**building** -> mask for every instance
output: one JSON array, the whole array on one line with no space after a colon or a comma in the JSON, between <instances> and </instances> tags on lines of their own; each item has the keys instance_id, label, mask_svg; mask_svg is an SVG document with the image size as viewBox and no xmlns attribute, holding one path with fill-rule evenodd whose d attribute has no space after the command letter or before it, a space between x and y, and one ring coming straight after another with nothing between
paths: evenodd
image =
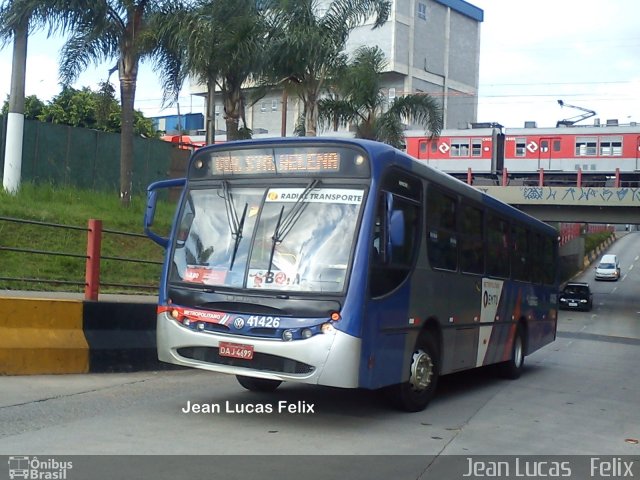
<instances>
[{"instance_id":1,"label":"building","mask_svg":"<svg viewBox=\"0 0 640 480\"><path fill-rule=\"evenodd\" d=\"M155 129L164 132L168 135L177 135L182 133L195 134L204 129L204 114L200 113L187 113L189 114L175 115L170 115L155 117L151 118L153 125Z\"/></svg>"},{"instance_id":2,"label":"building","mask_svg":"<svg viewBox=\"0 0 640 480\"><path fill-rule=\"evenodd\" d=\"M352 32L347 45L347 54L360 46L376 44L383 50L388 62L388 69L383 78L383 90L391 103L396 96L412 93L426 93L439 100L443 109L445 128L464 128L477 120L480 40L480 28L484 15L482 10L463 0L394 0L389 21L379 29L371 30L371 24L360 26ZM286 135L291 135L302 107L297 98L289 97L283 119L283 91L273 91L245 111L247 124L254 132L254 136L279 136L286 122ZM221 101L217 98L215 126L217 136L225 130ZM201 85L192 85L191 94L202 95L206 92Z\"/></svg>"}]
</instances>

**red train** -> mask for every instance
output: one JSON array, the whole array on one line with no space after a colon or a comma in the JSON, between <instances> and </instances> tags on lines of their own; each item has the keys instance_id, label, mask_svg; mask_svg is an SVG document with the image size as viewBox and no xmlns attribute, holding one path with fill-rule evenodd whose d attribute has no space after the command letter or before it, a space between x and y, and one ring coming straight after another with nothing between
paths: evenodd
<instances>
[{"instance_id":1,"label":"red train","mask_svg":"<svg viewBox=\"0 0 640 480\"><path fill-rule=\"evenodd\" d=\"M617 170L621 186L640 186L640 125L571 126L552 128L504 128L495 124L463 130L444 130L439 137L432 139L417 131L406 132L406 150L410 155L454 176L466 179L470 168L475 180L486 179L496 183L501 181L502 174L506 169L510 181L522 180L523 185L538 181L540 169L544 171L545 184L575 182L577 174L581 176L588 185L597 186L612 185Z\"/></svg>"}]
</instances>

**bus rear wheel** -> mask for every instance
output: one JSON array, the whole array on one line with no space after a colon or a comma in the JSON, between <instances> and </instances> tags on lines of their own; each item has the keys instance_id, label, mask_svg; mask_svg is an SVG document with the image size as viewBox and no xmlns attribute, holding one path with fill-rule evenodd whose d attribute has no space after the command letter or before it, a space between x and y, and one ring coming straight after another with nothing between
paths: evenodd
<instances>
[{"instance_id":1,"label":"bus rear wheel","mask_svg":"<svg viewBox=\"0 0 640 480\"><path fill-rule=\"evenodd\" d=\"M511 356L509 360L498 365L500 369L499 372L503 378L512 379L516 379L520 377L524 366L525 356L525 348L524 329L519 325L516 330L515 336L512 348Z\"/></svg>"},{"instance_id":2,"label":"bus rear wheel","mask_svg":"<svg viewBox=\"0 0 640 480\"><path fill-rule=\"evenodd\" d=\"M237 381L246 389L251 391L262 392L272 392L276 390L282 382L278 380L265 379L261 378L256 378L238 375L236 375Z\"/></svg>"},{"instance_id":3,"label":"bus rear wheel","mask_svg":"<svg viewBox=\"0 0 640 480\"><path fill-rule=\"evenodd\" d=\"M418 339L416 346L412 354L410 366L410 373L408 382L392 386L388 388L388 394L393 404L399 409L410 412L416 412L424 410L434 395L436 390L439 373L439 351L434 341L431 337L425 336Z\"/></svg>"}]
</instances>

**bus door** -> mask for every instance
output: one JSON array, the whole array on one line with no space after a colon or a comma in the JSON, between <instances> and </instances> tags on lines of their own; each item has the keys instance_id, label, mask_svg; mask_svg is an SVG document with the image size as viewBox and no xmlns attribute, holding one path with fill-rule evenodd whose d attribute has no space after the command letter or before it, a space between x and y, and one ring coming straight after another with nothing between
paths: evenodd
<instances>
[{"instance_id":1,"label":"bus door","mask_svg":"<svg viewBox=\"0 0 640 480\"><path fill-rule=\"evenodd\" d=\"M363 363L361 367L361 387L372 388L402 382L404 351L412 347L416 339L406 333L411 327L411 290L410 279L419 250L422 186L421 181L399 170L392 170L384 177L379 195L371 247L372 251L368 276L369 292L363 327Z\"/></svg>"}]
</instances>

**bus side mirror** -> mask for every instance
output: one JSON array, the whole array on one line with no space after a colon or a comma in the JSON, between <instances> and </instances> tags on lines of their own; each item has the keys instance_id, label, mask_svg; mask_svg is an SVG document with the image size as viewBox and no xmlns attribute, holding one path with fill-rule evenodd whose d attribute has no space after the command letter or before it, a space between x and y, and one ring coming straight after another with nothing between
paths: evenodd
<instances>
[{"instance_id":1,"label":"bus side mirror","mask_svg":"<svg viewBox=\"0 0 640 480\"><path fill-rule=\"evenodd\" d=\"M179 179L175 179L156 182L152 183L147 189L147 204L144 216L144 232L152 240L166 249L170 240L166 237L160 236L151 230L155 215L158 196L158 190L186 185L186 178L181 178Z\"/></svg>"}]
</instances>

